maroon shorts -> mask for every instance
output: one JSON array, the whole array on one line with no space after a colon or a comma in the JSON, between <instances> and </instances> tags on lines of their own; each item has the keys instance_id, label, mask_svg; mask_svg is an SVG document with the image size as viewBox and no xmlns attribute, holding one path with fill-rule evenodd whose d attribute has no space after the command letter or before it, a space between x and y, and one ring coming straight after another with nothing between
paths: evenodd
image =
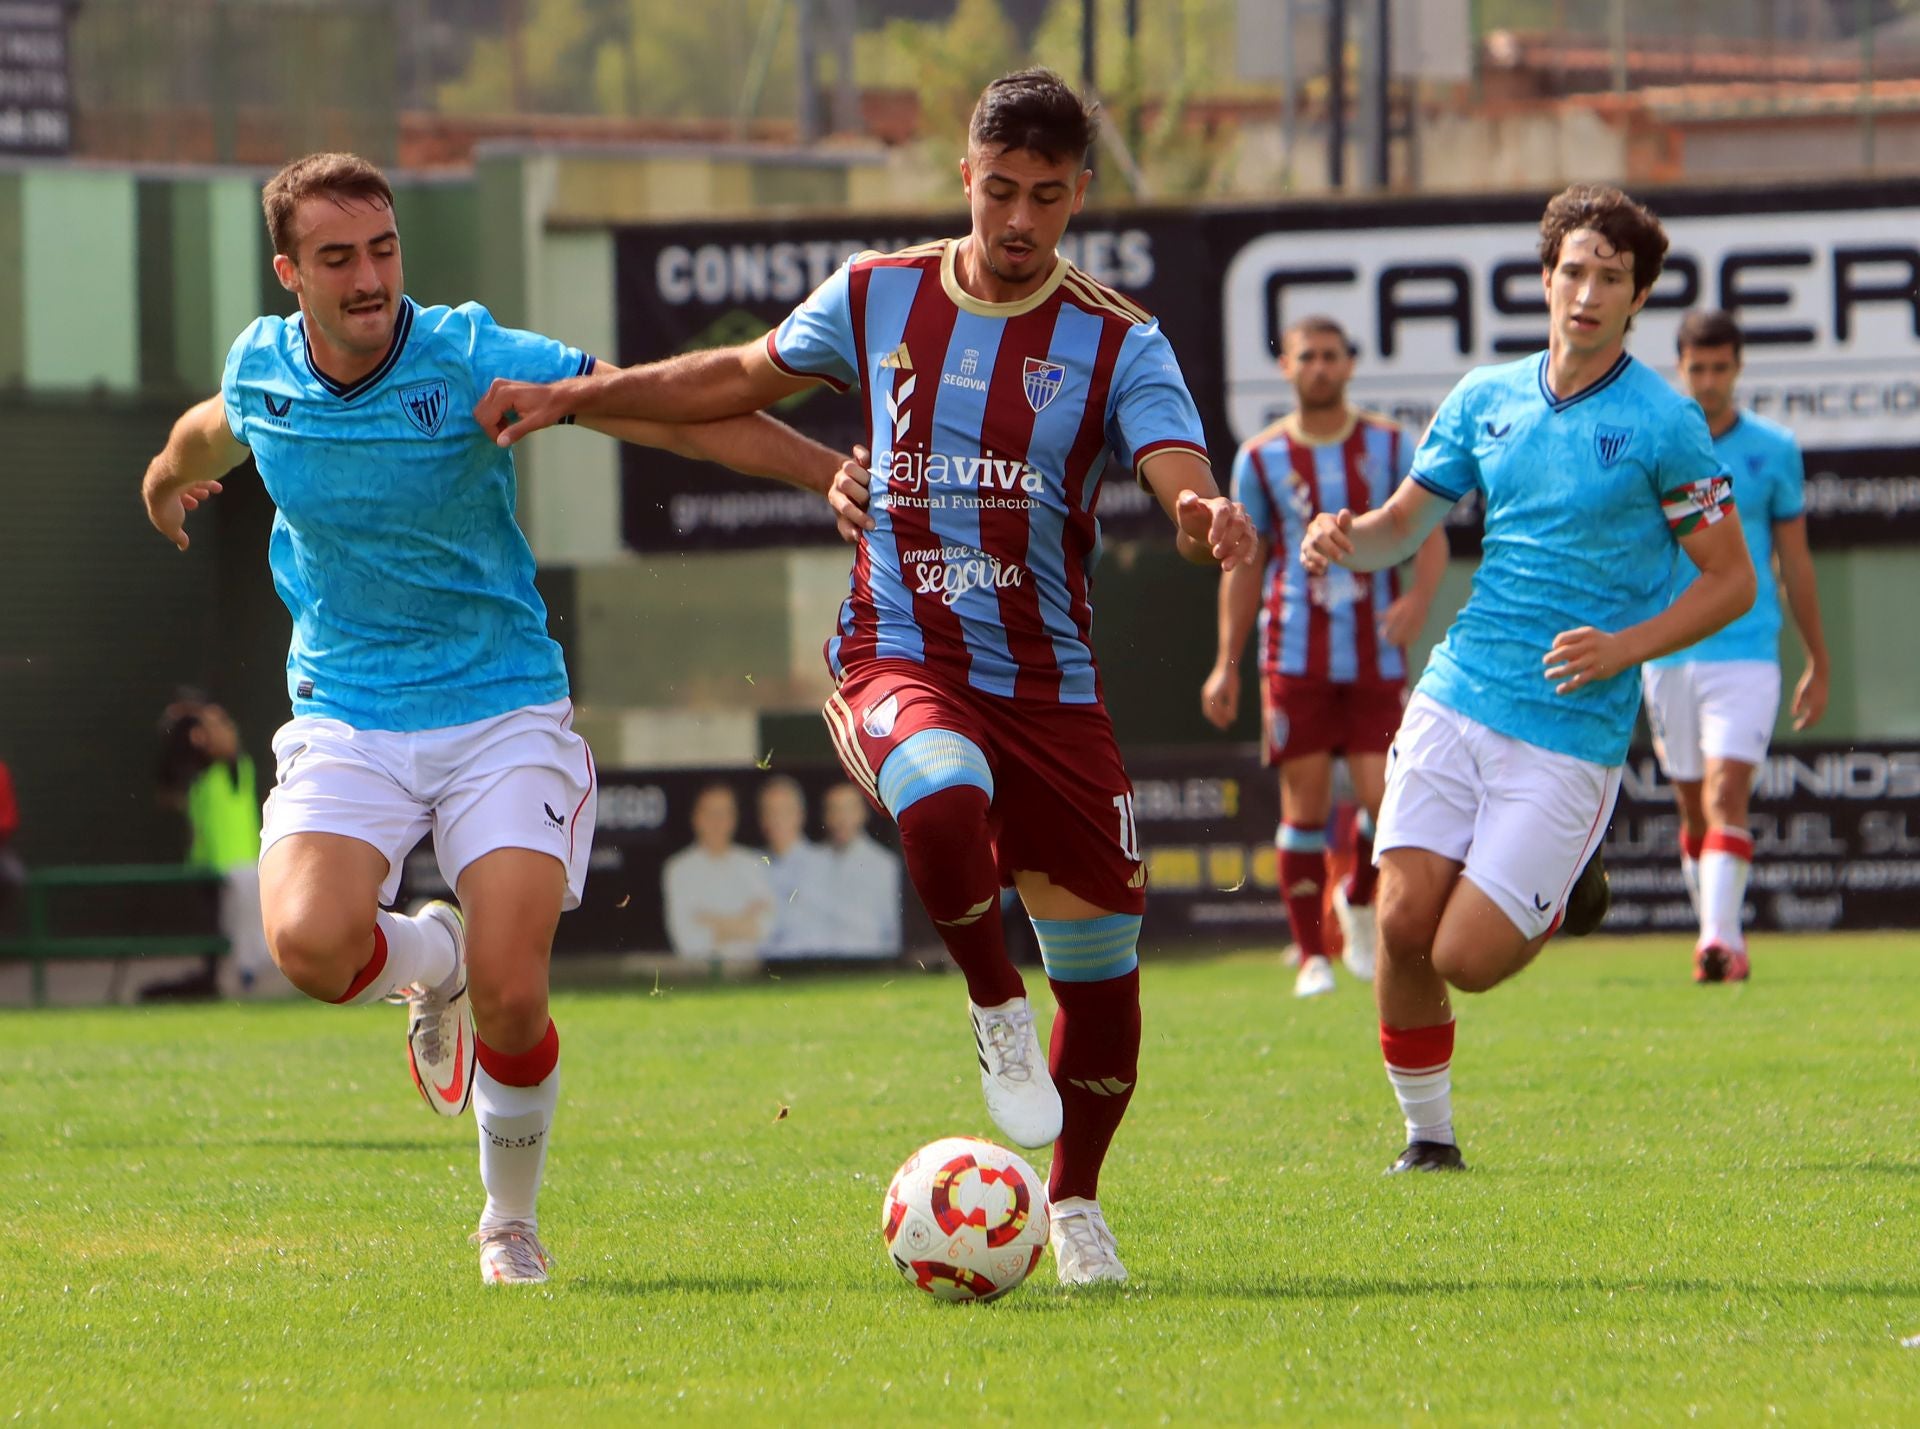
<instances>
[{"instance_id":1,"label":"maroon shorts","mask_svg":"<svg viewBox=\"0 0 1920 1429\"><path fill-rule=\"evenodd\" d=\"M876 660L849 669L823 711L842 767L881 812L877 777L889 754L910 736L927 729L949 730L982 749L994 780L988 827L1001 883L1011 887L1015 870L1043 872L1051 881L1109 912L1139 914L1144 910L1146 879L1134 818L1132 790L1104 707L1009 699L979 692L932 674L912 661Z\"/></svg>"},{"instance_id":2,"label":"maroon shorts","mask_svg":"<svg viewBox=\"0 0 1920 1429\"><path fill-rule=\"evenodd\" d=\"M1403 714L1407 696L1404 682L1337 682L1269 674L1263 681L1264 760L1269 765L1314 754L1385 754L1391 745Z\"/></svg>"}]
</instances>

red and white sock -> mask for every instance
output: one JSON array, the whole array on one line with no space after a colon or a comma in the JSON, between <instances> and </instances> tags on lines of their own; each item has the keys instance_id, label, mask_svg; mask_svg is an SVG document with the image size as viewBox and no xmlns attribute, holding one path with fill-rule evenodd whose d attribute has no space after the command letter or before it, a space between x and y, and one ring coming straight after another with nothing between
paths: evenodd
<instances>
[{"instance_id":1,"label":"red and white sock","mask_svg":"<svg viewBox=\"0 0 1920 1429\"><path fill-rule=\"evenodd\" d=\"M1701 895L1699 863L1705 844L1705 835L1692 835L1683 827L1680 834L1681 864L1683 879L1697 918L1701 912Z\"/></svg>"},{"instance_id":2,"label":"red and white sock","mask_svg":"<svg viewBox=\"0 0 1920 1429\"><path fill-rule=\"evenodd\" d=\"M984 789L964 784L939 789L902 808L897 818L908 875L949 953L965 978L970 1000L979 1007L996 1007L1026 994L1023 978L1007 953L1000 899L1001 890L989 827L990 800Z\"/></svg>"},{"instance_id":3,"label":"red and white sock","mask_svg":"<svg viewBox=\"0 0 1920 1429\"><path fill-rule=\"evenodd\" d=\"M1276 835L1279 885L1293 937L1303 960L1327 956L1323 924L1323 895L1328 873L1324 830L1283 822Z\"/></svg>"},{"instance_id":4,"label":"red and white sock","mask_svg":"<svg viewBox=\"0 0 1920 1429\"><path fill-rule=\"evenodd\" d=\"M557 1031L550 1019L542 1039L524 1053L502 1054L478 1039L473 1103L478 1129L481 1178L488 1197L479 1223L482 1230L510 1221L536 1222L536 1206L559 1089Z\"/></svg>"},{"instance_id":5,"label":"red and white sock","mask_svg":"<svg viewBox=\"0 0 1920 1429\"><path fill-rule=\"evenodd\" d=\"M1388 1077L1404 1117L1409 1143L1420 1141L1454 1144L1450 1089L1450 1069L1456 1023L1450 1021L1436 1026L1400 1029L1380 1024L1380 1039Z\"/></svg>"},{"instance_id":6,"label":"red and white sock","mask_svg":"<svg viewBox=\"0 0 1920 1429\"><path fill-rule=\"evenodd\" d=\"M1718 825L1707 832L1699 862L1701 941L1735 951L1745 951L1742 913L1753 853L1753 837L1744 829Z\"/></svg>"},{"instance_id":7,"label":"red and white sock","mask_svg":"<svg viewBox=\"0 0 1920 1429\"><path fill-rule=\"evenodd\" d=\"M342 995L332 1000L337 1005L366 1005L379 1002L394 992L417 983L433 988L446 981L454 971L457 956L450 931L440 919L421 916L410 917L383 910L377 912L372 954Z\"/></svg>"}]
</instances>

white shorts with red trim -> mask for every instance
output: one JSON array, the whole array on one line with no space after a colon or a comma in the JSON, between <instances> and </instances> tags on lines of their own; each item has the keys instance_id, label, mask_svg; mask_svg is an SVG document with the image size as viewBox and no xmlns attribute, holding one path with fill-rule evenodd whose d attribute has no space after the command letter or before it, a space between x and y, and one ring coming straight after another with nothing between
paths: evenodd
<instances>
[{"instance_id":1,"label":"white shorts with red trim","mask_svg":"<svg viewBox=\"0 0 1920 1429\"><path fill-rule=\"evenodd\" d=\"M1757 766L1765 762L1781 698L1781 670L1778 662L1763 660L1725 660L1642 667L1646 705L1656 753L1667 778L1681 783L1703 780L1706 758L1733 760Z\"/></svg>"},{"instance_id":2,"label":"white shorts with red trim","mask_svg":"<svg viewBox=\"0 0 1920 1429\"><path fill-rule=\"evenodd\" d=\"M1421 848L1465 864L1463 874L1487 895L1528 940L1552 927L1577 876L1602 840L1619 791L1622 767L1599 765L1503 735L1423 695L1413 695L1389 753L1388 778L1375 836L1375 858L1395 848Z\"/></svg>"},{"instance_id":3,"label":"white shorts with red trim","mask_svg":"<svg viewBox=\"0 0 1920 1429\"><path fill-rule=\"evenodd\" d=\"M262 853L292 833L330 833L356 838L380 850L390 865L379 898L390 905L397 893L403 860L423 835L432 832L438 866L449 887L457 888L460 874L475 860L500 848L522 848L553 855L567 870L566 910L577 907L582 895L597 813L595 768L586 742L573 731L571 701L520 709L467 725L408 733L361 730L329 718L296 717L279 729L273 742L278 782L265 804Z\"/></svg>"}]
</instances>

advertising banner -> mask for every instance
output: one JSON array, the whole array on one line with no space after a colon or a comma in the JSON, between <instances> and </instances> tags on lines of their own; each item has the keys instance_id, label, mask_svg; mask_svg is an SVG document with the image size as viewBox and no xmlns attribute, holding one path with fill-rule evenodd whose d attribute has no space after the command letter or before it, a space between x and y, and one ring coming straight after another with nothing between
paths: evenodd
<instances>
[{"instance_id":1,"label":"advertising banner","mask_svg":"<svg viewBox=\"0 0 1920 1429\"><path fill-rule=\"evenodd\" d=\"M72 143L72 103L69 64L69 0L0 0L0 154L52 157L69 153Z\"/></svg>"},{"instance_id":2,"label":"advertising banner","mask_svg":"<svg viewBox=\"0 0 1920 1429\"><path fill-rule=\"evenodd\" d=\"M1082 214L1062 245L1070 260L1160 318L1208 429L1215 467L1224 474L1238 444L1289 410L1290 394L1273 361L1280 333L1296 317L1323 312L1346 325L1360 351L1351 397L1418 431L1466 369L1539 351L1547 337L1536 229L1544 197L1507 195L1242 209L1130 210ZM1731 310L1748 332L1742 401L1794 430L1807 454L1809 530L1816 546L1920 540L1920 181L1767 190L1679 190L1648 193L1673 239L1665 270L1630 340L1637 356L1669 372L1677 323L1687 309L1713 305ZM631 364L762 336L849 256L966 232L964 213L947 215L627 227L617 235L620 362ZM624 536L635 549L746 547L833 541L832 525L816 497L637 448L625 447ZM863 401L817 388L795 395L777 414L839 450L864 436ZM1097 509L1109 537L1146 531L1163 518L1133 482L1107 480ZM1457 547L1473 549L1475 517L1470 508L1455 519Z\"/></svg>"}]
</instances>

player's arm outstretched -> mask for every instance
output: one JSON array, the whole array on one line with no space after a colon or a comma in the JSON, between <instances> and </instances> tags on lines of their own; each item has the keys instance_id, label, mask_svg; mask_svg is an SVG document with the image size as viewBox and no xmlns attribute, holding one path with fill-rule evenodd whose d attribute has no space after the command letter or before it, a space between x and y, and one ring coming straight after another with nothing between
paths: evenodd
<instances>
[{"instance_id":1,"label":"player's arm outstretched","mask_svg":"<svg viewBox=\"0 0 1920 1429\"><path fill-rule=\"evenodd\" d=\"M1397 565L1415 555L1435 535L1451 504L1417 481L1402 482L1383 506L1357 516L1349 509L1315 515L1302 539L1301 558L1310 575L1323 575L1334 563L1362 573ZM1435 587L1444 568L1445 545L1439 546L1438 567L1429 566ZM1421 570L1416 565L1416 581Z\"/></svg>"},{"instance_id":2,"label":"player's arm outstretched","mask_svg":"<svg viewBox=\"0 0 1920 1429\"><path fill-rule=\"evenodd\" d=\"M1808 545L1805 517L1801 515L1773 523L1774 548L1781 579L1794 622L1804 649L1807 663L1795 688L1791 707L1796 731L1810 728L1822 718L1828 701L1829 681L1829 659L1823 631L1817 585Z\"/></svg>"},{"instance_id":3,"label":"player's arm outstretched","mask_svg":"<svg viewBox=\"0 0 1920 1429\"><path fill-rule=\"evenodd\" d=\"M601 367L586 375L548 383L495 379L473 411L476 422L506 448L529 434L573 417L590 426L602 418L629 418L655 423L702 423L754 413L813 384L816 378L785 372L773 362L764 339L738 346L698 351L631 368Z\"/></svg>"},{"instance_id":4,"label":"player's arm outstretched","mask_svg":"<svg viewBox=\"0 0 1920 1429\"><path fill-rule=\"evenodd\" d=\"M1243 505L1218 492L1209 463L1195 453L1178 447L1153 452L1138 473L1177 528L1176 546L1183 558L1197 564L1216 564L1229 573L1255 561L1259 541Z\"/></svg>"},{"instance_id":5,"label":"player's arm outstretched","mask_svg":"<svg viewBox=\"0 0 1920 1429\"><path fill-rule=\"evenodd\" d=\"M150 521L159 532L184 552L191 542L183 527L187 514L222 489L219 479L246 458L247 451L230 430L222 397L218 394L192 407L176 421L165 447L151 460L142 483L142 495Z\"/></svg>"},{"instance_id":6,"label":"player's arm outstretched","mask_svg":"<svg viewBox=\"0 0 1920 1429\"><path fill-rule=\"evenodd\" d=\"M579 424L619 440L669 451L684 457L716 463L746 475L774 479L824 496L829 492L843 456L761 412L747 415L710 422L658 422L632 418L586 417Z\"/></svg>"}]
</instances>

